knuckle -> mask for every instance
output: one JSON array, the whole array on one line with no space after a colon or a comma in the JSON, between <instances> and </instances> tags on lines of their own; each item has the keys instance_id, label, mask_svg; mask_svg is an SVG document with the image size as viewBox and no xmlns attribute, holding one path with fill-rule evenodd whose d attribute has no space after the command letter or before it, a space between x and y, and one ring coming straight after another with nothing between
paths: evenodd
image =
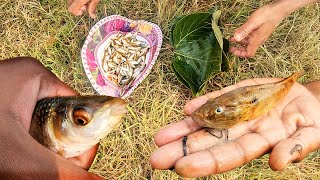
<instances>
[{"instance_id":1,"label":"knuckle","mask_svg":"<svg viewBox=\"0 0 320 180\"><path fill-rule=\"evenodd\" d=\"M250 161L250 158L249 160L246 152L241 144L241 143L234 142L236 143L234 143L235 149L236 149L238 153L240 158L241 158L242 162L246 163Z\"/></svg>"}]
</instances>

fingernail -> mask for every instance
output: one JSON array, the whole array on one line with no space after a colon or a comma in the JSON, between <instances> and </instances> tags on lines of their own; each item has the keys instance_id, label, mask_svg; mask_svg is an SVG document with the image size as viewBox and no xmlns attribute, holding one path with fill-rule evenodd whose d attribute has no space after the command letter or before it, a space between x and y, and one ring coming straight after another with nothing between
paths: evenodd
<instances>
[{"instance_id":1,"label":"fingernail","mask_svg":"<svg viewBox=\"0 0 320 180\"><path fill-rule=\"evenodd\" d=\"M241 41L242 36L240 35L242 34L235 34L234 38L235 38L236 41Z\"/></svg>"}]
</instances>

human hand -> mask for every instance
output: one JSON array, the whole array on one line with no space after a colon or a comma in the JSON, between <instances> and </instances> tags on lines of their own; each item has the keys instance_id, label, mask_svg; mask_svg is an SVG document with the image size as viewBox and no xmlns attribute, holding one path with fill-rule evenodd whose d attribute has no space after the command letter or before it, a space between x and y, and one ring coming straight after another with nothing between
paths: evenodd
<instances>
[{"instance_id":1,"label":"human hand","mask_svg":"<svg viewBox=\"0 0 320 180\"><path fill-rule=\"evenodd\" d=\"M97 6L100 1L101 0L68 0L68 11L72 14L76 16L80 16L81 15L86 11L88 11L89 16L94 19L96 18L96 10Z\"/></svg>"},{"instance_id":2,"label":"human hand","mask_svg":"<svg viewBox=\"0 0 320 180\"><path fill-rule=\"evenodd\" d=\"M37 101L46 97L63 96L75 96L77 93L61 81L41 64L37 60L30 58L17 58L13 59L0 61L0 138L0 149L1 153L0 158L0 176L4 178L13 179L29 178L32 179L58 178L67 179L99 179L101 178L84 170L89 169L94 159L98 145L90 149L85 153L75 158L66 159L56 154L50 150L44 147L34 140L29 134L29 130L32 114Z\"/></svg>"},{"instance_id":3,"label":"human hand","mask_svg":"<svg viewBox=\"0 0 320 180\"><path fill-rule=\"evenodd\" d=\"M168 169L174 167L176 172L180 175L186 177L198 177L225 172L231 170L265 154L271 152L269 160L270 167L274 170L283 170L289 163L300 161L309 153L319 148L320 144L320 113L318 110L320 107L320 101L307 88L297 83L295 83L287 96L275 107L265 115L257 119L239 124L229 129L229 141L226 142L213 136L200 127L189 117L179 122L169 125L158 132L155 137L155 143L159 148L155 150L151 156L150 161L153 168L160 169ZM212 92L194 99L186 104L184 110L187 115L189 115L203 104L210 98L214 98L234 89L244 86L274 82L281 80L274 78L264 78L246 80L218 91ZM186 148L187 155L183 158L182 137L188 136L186 144Z\"/></svg>"},{"instance_id":4,"label":"human hand","mask_svg":"<svg viewBox=\"0 0 320 180\"><path fill-rule=\"evenodd\" d=\"M277 5L279 3L272 3L274 4L269 4L262 7L255 11L242 26L235 30L234 36L230 38L230 41L236 43L240 44L240 47L231 47L230 52L237 56L242 57L253 57L260 45L262 45L269 37L275 29L280 23L287 15L287 13Z\"/></svg>"}]
</instances>

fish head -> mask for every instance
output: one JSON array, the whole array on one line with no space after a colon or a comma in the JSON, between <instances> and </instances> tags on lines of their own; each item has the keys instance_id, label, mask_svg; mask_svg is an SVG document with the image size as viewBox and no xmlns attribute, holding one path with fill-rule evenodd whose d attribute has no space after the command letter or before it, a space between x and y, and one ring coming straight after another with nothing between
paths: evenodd
<instances>
[{"instance_id":1,"label":"fish head","mask_svg":"<svg viewBox=\"0 0 320 180\"><path fill-rule=\"evenodd\" d=\"M247 115L248 109L249 108L251 107L246 106L238 106L231 102L232 103L222 103L218 101L212 100L210 100L203 105L195 111L193 112L191 116L194 121L201 126L204 127L219 129L227 129L231 127L241 121L241 119Z\"/></svg>"},{"instance_id":2,"label":"fish head","mask_svg":"<svg viewBox=\"0 0 320 180\"><path fill-rule=\"evenodd\" d=\"M80 96L79 98L70 98L56 105L56 117L57 121L52 121L51 126L49 125L49 134L57 147L63 148L66 154L68 158L68 154L80 154L96 144L117 126L124 115L127 111L126 102L120 98L116 97L102 96L92 96L88 97L84 96Z\"/></svg>"}]
</instances>

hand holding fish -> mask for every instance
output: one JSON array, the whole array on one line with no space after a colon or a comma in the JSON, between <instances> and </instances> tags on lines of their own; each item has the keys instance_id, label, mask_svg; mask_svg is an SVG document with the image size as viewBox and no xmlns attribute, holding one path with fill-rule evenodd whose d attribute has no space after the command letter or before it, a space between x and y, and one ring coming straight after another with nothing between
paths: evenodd
<instances>
[{"instance_id":1,"label":"hand holding fish","mask_svg":"<svg viewBox=\"0 0 320 180\"><path fill-rule=\"evenodd\" d=\"M187 177L198 177L225 172L245 164L267 153L271 152L269 162L270 167L274 170L283 170L289 163L301 161L306 155L320 147L320 113L318 109L320 108L320 81L303 86L298 83L294 83L288 94L272 109L264 115L255 119L238 124L228 129L228 140L214 136L204 129L190 117L166 127L159 131L155 137L155 142L159 147L151 156L150 161L152 166L157 169L168 169L174 167L176 172L182 176ZM184 110L187 115L190 115L209 100L231 91L245 86L269 83L279 81L279 79L273 78L263 78L261 79L250 79L214 92L199 97L187 103Z\"/></svg>"},{"instance_id":2,"label":"hand holding fish","mask_svg":"<svg viewBox=\"0 0 320 180\"><path fill-rule=\"evenodd\" d=\"M29 131L32 114L38 100L48 97L59 96L74 96L78 94L61 81L41 64L37 60L30 58L17 58L13 59L0 61L0 128L0 147L1 151L0 174L1 178L16 179L26 178L35 179L57 178L67 179L100 179L100 177L86 171L92 163L98 147L97 145L87 151L82 155L72 158L66 159L56 154L38 143L29 135Z\"/></svg>"},{"instance_id":3,"label":"hand holding fish","mask_svg":"<svg viewBox=\"0 0 320 180\"><path fill-rule=\"evenodd\" d=\"M260 45L262 45L269 37L276 28L281 22L285 18L295 11L307 5L319 1L317 0L303 0L305 1L297 0L279 0L272 3L266 5L260 8L254 12L242 26L235 30L234 36L230 38L230 41L237 43L241 45L240 47L231 47L230 52L237 56L242 57L253 57Z\"/></svg>"}]
</instances>

